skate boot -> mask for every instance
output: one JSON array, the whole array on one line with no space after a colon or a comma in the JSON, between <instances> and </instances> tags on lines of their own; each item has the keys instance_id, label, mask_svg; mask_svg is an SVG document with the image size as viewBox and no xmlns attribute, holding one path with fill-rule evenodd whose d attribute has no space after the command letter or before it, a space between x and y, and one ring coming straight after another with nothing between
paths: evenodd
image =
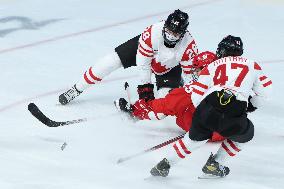
<instances>
[{"instance_id":1,"label":"skate boot","mask_svg":"<svg viewBox=\"0 0 284 189\"><path fill-rule=\"evenodd\" d=\"M165 157L163 160L159 162L156 166L152 168L150 172L152 176L156 176L167 177L169 173L170 167L170 165L167 159Z\"/></svg>"},{"instance_id":2,"label":"skate boot","mask_svg":"<svg viewBox=\"0 0 284 189\"><path fill-rule=\"evenodd\" d=\"M230 171L228 167L221 165L216 161L213 155L212 153L206 163L202 169L203 173L204 173L204 177L210 178L219 178L224 177L229 174Z\"/></svg>"},{"instance_id":3,"label":"skate boot","mask_svg":"<svg viewBox=\"0 0 284 189\"><path fill-rule=\"evenodd\" d=\"M126 112L124 113L130 114L132 113L132 109L130 104L123 98L121 98L119 99L114 101L114 103L116 107L119 111Z\"/></svg>"},{"instance_id":4,"label":"skate boot","mask_svg":"<svg viewBox=\"0 0 284 189\"><path fill-rule=\"evenodd\" d=\"M63 105L65 105L81 94L82 92L77 89L75 84L73 87L59 96L59 102Z\"/></svg>"}]
</instances>

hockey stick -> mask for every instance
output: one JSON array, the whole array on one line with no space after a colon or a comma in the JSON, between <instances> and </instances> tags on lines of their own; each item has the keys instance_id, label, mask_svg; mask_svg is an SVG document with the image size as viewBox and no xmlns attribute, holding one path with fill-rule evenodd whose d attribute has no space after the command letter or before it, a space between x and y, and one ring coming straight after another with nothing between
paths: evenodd
<instances>
[{"instance_id":1,"label":"hockey stick","mask_svg":"<svg viewBox=\"0 0 284 189\"><path fill-rule=\"evenodd\" d=\"M183 138L186 133L185 133L183 134L182 134L176 137L162 143L150 148L134 154L118 159L117 164L122 163L129 160L142 155L152 151L154 151L168 145L169 144L170 144L182 138Z\"/></svg>"},{"instance_id":2,"label":"hockey stick","mask_svg":"<svg viewBox=\"0 0 284 189\"><path fill-rule=\"evenodd\" d=\"M128 82L125 82L124 85L124 89L126 93L127 97L127 100L123 99L125 98L120 98L119 100L115 100L114 103L114 104L118 110L123 112L130 116L132 119L133 117L132 115L131 104L132 106L131 102L131 98L129 89L129 85ZM122 105L125 108L121 108Z\"/></svg>"},{"instance_id":3,"label":"hockey stick","mask_svg":"<svg viewBox=\"0 0 284 189\"><path fill-rule=\"evenodd\" d=\"M34 103L30 103L28 106L28 109L32 115L36 118L41 122L44 124L49 127L56 127L68 125L74 124L82 122L87 121L87 118L83 118L69 121L65 121L61 122L54 121L50 119L45 115L42 112Z\"/></svg>"},{"instance_id":4,"label":"hockey stick","mask_svg":"<svg viewBox=\"0 0 284 189\"><path fill-rule=\"evenodd\" d=\"M129 89L129 85L128 82L125 82L124 86L125 92L126 90L128 100L131 105L132 103L131 102L131 98Z\"/></svg>"}]
</instances>

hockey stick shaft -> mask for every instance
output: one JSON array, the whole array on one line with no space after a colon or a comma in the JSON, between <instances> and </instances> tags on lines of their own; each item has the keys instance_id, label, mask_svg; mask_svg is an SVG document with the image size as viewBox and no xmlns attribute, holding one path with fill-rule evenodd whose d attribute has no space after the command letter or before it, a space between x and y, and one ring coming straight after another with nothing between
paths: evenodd
<instances>
[{"instance_id":1,"label":"hockey stick shaft","mask_svg":"<svg viewBox=\"0 0 284 189\"><path fill-rule=\"evenodd\" d=\"M135 154L130 155L119 159L117 162L119 164L134 158L145 154L149 152L154 151L170 144L184 137L185 133L183 134L182 134L178 136L164 142L148 149L142 151Z\"/></svg>"},{"instance_id":2,"label":"hockey stick shaft","mask_svg":"<svg viewBox=\"0 0 284 189\"><path fill-rule=\"evenodd\" d=\"M128 101L131 105L132 104L131 97L130 93L129 86L128 82L125 82L124 87L125 90L127 95Z\"/></svg>"}]
</instances>

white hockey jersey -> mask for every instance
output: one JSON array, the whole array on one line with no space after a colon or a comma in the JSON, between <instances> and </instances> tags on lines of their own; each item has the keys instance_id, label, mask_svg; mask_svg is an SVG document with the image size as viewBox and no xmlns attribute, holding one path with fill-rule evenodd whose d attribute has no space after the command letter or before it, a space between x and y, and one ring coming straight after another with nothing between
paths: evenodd
<instances>
[{"instance_id":1,"label":"white hockey jersey","mask_svg":"<svg viewBox=\"0 0 284 189\"><path fill-rule=\"evenodd\" d=\"M173 68L180 63L184 74L189 74L191 67L192 63L191 61L194 56L198 54L198 50L195 42L193 38L189 32L186 32L183 38L176 44L174 48L169 48L164 45L164 41L162 33L164 22L160 22L147 27L141 35L139 40L139 44L136 57L136 62L140 73L141 79L141 84L151 83L151 74L154 73L158 75L162 75L168 72Z\"/></svg>"},{"instance_id":2,"label":"white hockey jersey","mask_svg":"<svg viewBox=\"0 0 284 189\"><path fill-rule=\"evenodd\" d=\"M202 100L208 95L214 91L219 91L223 89L226 89L234 93L237 99L238 100L247 102L250 95L253 96L251 100L252 104L256 107L259 107L264 100L268 98L272 92L272 81L263 73L262 69L259 64L255 62L239 56L234 57L225 57L217 60L212 63L201 71L198 81L191 86L192 94L192 98L193 104L197 107Z\"/></svg>"}]
</instances>

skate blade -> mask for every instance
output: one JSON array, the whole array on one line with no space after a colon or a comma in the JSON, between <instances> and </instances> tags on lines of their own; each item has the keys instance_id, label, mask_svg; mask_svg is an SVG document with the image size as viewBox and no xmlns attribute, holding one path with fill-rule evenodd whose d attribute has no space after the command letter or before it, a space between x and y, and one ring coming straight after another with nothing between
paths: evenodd
<instances>
[{"instance_id":1,"label":"skate blade","mask_svg":"<svg viewBox=\"0 0 284 189\"><path fill-rule=\"evenodd\" d=\"M205 174L204 172L204 174L198 177L198 179L218 179L223 178L225 177L215 176L217 175Z\"/></svg>"},{"instance_id":2,"label":"skate blade","mask_svg":"<svg viewBox=\"0 0 284 189\"><path fill-rule=\"evenodd\" d=\"M165 178L167 177L158 176L154 176L150 175L150 176L144 178L143 180L146 181L159 181L167 179Z\"/></svg>"}]
</instances>

